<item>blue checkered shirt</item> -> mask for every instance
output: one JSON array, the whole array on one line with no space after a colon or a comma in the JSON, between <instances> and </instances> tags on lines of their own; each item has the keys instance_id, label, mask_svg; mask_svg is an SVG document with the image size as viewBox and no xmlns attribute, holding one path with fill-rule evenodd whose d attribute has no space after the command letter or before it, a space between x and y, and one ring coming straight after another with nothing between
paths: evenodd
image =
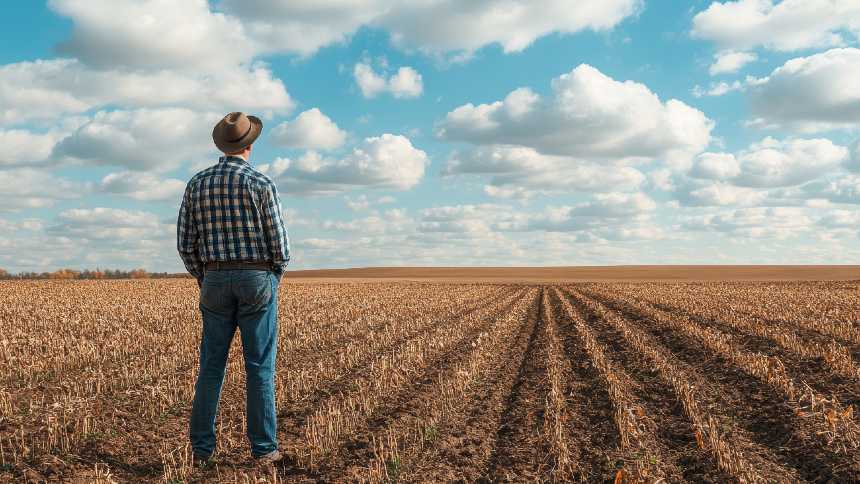
<instances>
[{"instance_id":1,"label":"blue checkered shirt","mask_svg":"<svg viewBox=\"0 0 860 484\"><path fill-rule=\"evenodd\" d=\"M213 261L264 260L272 261L277 277L281 276L290 259L289 238L281 216L281 204L275 184L270 178L254 169L242 158L228 155L220 157L217 164L199 172L188 183L182 200L177 223L177 249L189 273L200 281L203 276L203 264Z\"/></svg>"}]
</instances>

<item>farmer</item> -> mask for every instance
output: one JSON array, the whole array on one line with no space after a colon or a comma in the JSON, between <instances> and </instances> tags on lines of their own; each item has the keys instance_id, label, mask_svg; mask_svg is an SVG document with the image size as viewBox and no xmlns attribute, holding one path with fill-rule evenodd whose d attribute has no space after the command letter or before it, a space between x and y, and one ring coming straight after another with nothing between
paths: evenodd
<instances>
[{"instance_id":1,"label":"farmer","mask_svg":"<svg viewBox=\"0 0 860 484\"><path fill-rule=\"evenodd\" d=\"M187 184L177 220L177 248L188 272L197 279L203 324L199 369L190 419L189 434L195 464L208 464L215 449L215 422L230 344L237 326L241 335L246 377L246 429L252 456L261 463L273 463L281 458L277 442L274 379L277 344L277 295L281 278L290 258L288 234L281 218L281 205L276 187L271 179L254 169L248 161L255 141L261 133L262 123L259 118L239 112L228 113L214 128L212 136L216 146L223 154L216 164L197 173Z\"/></svg>"}]
</instances>

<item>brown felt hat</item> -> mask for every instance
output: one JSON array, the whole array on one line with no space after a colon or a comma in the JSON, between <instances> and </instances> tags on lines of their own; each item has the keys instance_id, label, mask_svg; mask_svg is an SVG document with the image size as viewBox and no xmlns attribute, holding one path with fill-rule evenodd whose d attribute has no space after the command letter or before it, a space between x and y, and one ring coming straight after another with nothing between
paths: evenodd
<instances>
[{"instance_id":1,"label":"brown felt hat","mask_svg":"<svg viewBox=\"0 0 860 484\"><path fill-rule=\"evenodd\" d=\"M215 125L212 135L215 144L220 151L227 153L238 152L255 141L260 134L262 129L262 122L258 117L251 115L247 115L241 112L231 112Z\"/></svg>"}]
</instances>

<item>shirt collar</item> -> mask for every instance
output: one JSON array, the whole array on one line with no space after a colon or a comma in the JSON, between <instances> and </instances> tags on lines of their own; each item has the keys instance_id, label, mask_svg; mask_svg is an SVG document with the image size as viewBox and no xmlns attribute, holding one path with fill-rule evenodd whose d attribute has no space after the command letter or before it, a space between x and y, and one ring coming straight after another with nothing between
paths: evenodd
<instances>
[{"instance_id":1,"label":"shirt collar","mask_svg":"<svg viewBox=\"0 0 860 484\"><path fill-rule=\"evenodd\" d=\"M222 162L229 162L249 164L250 163L243 158L237 156L229 155L223 155L219 157L219 163Z\"/></svg>"}]
</instances>

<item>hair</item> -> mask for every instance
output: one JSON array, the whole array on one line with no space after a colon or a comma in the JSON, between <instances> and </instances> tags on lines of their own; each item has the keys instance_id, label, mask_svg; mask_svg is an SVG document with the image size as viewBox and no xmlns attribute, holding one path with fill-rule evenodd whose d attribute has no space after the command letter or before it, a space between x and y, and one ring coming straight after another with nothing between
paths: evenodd
<instances>
[{"instance_id":1,"label":"hair","mask_svg":"<svg viewBox=\"0 0 860 484\"><path fill-rule=\"evenodd\" d=\"M239 150L240 151L229 152L225 152L225 155L238 155L242 153L246 150L252 147L253 143L252 143Z\"/></svg>"}]
</instances>

